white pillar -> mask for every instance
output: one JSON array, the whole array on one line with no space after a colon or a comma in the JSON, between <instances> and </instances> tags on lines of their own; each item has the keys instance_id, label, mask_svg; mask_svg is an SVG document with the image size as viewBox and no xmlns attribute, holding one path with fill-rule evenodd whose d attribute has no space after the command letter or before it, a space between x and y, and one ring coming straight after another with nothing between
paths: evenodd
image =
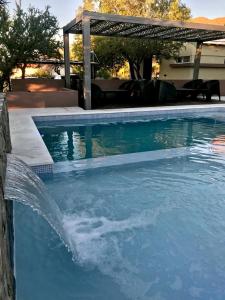
<instances>
[{"instance_id":1,"label":"white pillar","mask_svg":"<svg viewBox=\"0 0 225 300\"><path fill-rule=\"evenodd\" d=\"M91 109L91 60L90 56L91 52L91 48L90 29L90 17L84 16L82 20L83 41L83 47L84 67L84 76L83 80L84 100L84 105L87 110Z\"/></svg>"},{"instance_id":2,"label":"white pillar","mask_svg":"<svg viewBox=\"0 0 225 300\"><path fill-rule=\"evenodd\" d=\"M70 61L69 44L69 33L64 33L64 56L65 72L65 82L66 88L70 88L71 84L70 79Z\"/></svg>"}]
</instances>

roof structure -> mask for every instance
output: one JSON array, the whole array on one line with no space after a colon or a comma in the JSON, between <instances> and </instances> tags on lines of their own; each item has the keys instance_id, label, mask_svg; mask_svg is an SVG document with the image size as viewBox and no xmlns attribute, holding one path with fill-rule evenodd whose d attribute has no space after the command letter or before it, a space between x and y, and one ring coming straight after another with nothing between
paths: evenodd
<instances>
[{"instance_id":1,"label":"roof structure","mask_svg":"<svg viewBox=\"0 0 225 300\"><path fill-rule=\"evenodd\" d=\"M86 17L90 19L90 34L98 36L127 37L125 38L137 38L156 39L189 42L202 42L223 39L225 39L225 26L194 23L179 21L167 21L155 19L151 19L140 17L126 16L107 14L85 11L84 11L82 15L73 20L63 28L64 33L82 34L83 30L83 19Z\"/></svg>"},{"instance_id":2,"label":"roof structure","mask_svg":"<svg viewBox=\"0 0 225 300\"><path fill-rule=\"evenodd\" d=\"M198 79L200 66L201 55L203 43L206 42L225 39L225 26L193 23L177 21L167 21L155 19L151 19L140 17L115 15L84 11L81 15L73 20L63 28L64 43L65 77L66 87L70 88L70 64L69 41L69 34L83 34L83 42L84 72L83 83L84 105L86 109L91 109L91 40L90 36L93 35L100 36L147 39L168 40L186 42L196 42L196 52L193 67L193 79Z\"/></svg>"}]
</instances>

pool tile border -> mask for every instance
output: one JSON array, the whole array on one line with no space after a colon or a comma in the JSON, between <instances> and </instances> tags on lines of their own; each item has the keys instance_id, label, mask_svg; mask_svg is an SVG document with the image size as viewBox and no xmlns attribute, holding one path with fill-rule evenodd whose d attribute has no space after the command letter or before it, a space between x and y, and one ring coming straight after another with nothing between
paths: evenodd
<instances>
[{"instance_id":1,"label":"pool tile border","mask_svg":"<svg viewBox=\"0 0 225 300\"><path fill-rule=\"evenodd\" d=\"M94 158L84 159L77 161L69 161L59 162L55 163L53 169L55 173L62 173L74 171L77 172L93 170L97 169L117 167L123 166L134 165L139 165L143 163L154 162L154 161L163 160L182 157L190 155L192 152L192 147L181 147L179 148L174 148L158 150L133 153L114 155L102 157Z\"/></svg>"},{"instance_id":2,"label":"pool tile border","mask_svg":"<svg viewBox=\"0 0 225 300\"><path fill-rule=\"evenodd\" d=\"M201 108L199 112L198 108L190 108L192 109L161 110L142 111L114 112L103 112L99 113L99 112L88 114L89 113L76 115L72 114L71 115L39 116L33 116L34 122L43 122L66 121L90 121L90 122L102 120L116 120L122 118L126 120L135 117L141 118L142 117L147 117L151 116L160 117L158 116L165 117L178 116L178 117L203 114L212 112L212 108ZM223 107L220 106L213 109L213 112L217 113L223 111L225 112L225 106Z\"/></svg>"},{"instance_id":3,"label":"pool tile border","mask_svg":"<svg viewBox=\"0 0 225 300\"><path fill-rule=\"evenodd\" d=\"M32 170L38 175L49 175L53 174L53 165L55 164L44 164L46 165L31 166Z\"/></svg>"}]
</instances>

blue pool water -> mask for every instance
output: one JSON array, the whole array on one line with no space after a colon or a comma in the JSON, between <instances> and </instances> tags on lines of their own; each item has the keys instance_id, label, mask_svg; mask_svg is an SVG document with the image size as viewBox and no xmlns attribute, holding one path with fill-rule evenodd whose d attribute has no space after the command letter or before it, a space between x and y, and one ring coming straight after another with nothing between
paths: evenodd
<instances>
[{"instance_id":1,"label":"blue pool water","mask_svg":"<svg viewBox=\"0 0 225 300\"><path fill-rule=\"evenodd\" d=\"M172 147L192 146L187 154L182 156L123 166L81 170L74 172L57 173L52 178L44 179L47 189L61 211L61 225L63 229L63 239L69 247L69 251L55 232L42 216L34 212L30 208L19 203L15 203L15 244L17 291L17 300L31 299L36 300L62 300L66 299L87 300L91 299L102 300L129 300L171 300L180 299L225 300L225 294L225 166L225 154L213 152L210 143L213 138L225 133L224 123L211 119L175 120L159 121L146 125L154 138L147 151ZM130 153L128 140L136 139L130 134L129 139L125 133L124 148L119 148L120 153ZM167 124L167 132L161 131L159 147L154 148L157 128L162 128ZM143 130L142 124L135 123L135 131L127 128L127 132L135 132L136 137L146 135L146 131L139 133L138 128ZM103 150L110 149L104 139L98 138L98 147L100 143ZM173 122L177 131L173 132L168 128ZM96 157L100 152L94 151L91 156ZM140 151L145 151L140 141ZM67 154L63 152L62 158L66 159ZM118 137L122 140L122 134ZM112 150L110 154L116 153Z\"/></svg>"},{"instance_id":2,"label":"blue pool water","mask_svg":"<svg viewBox=\"0 0 225 300\"><path fill-rule=\"evenodd\" d=\"M82 159L120 154L149 151L189 146L205 143L209 141L216 136L224 133L224 129L225 123L220 121L216 121L212 118L201 117L197 119L188 118L178 119L171 119L153 120L131 122L117 122L83 125L86 124L56 125L40 126L39 131L52 157L55 162L61 161Z\"/></svg>"}]
</instances>

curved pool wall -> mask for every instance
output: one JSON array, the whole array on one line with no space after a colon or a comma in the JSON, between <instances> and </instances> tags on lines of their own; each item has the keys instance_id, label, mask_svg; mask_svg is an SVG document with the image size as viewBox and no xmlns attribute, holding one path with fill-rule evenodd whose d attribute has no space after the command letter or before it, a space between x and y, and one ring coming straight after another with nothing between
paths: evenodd
<instances>
[{"instance_id":1,"label":"curved pool wall","mask_svg":"<svg viewBox=\"0 0 225 300\"><path fill-rule=\"evenodd\" d=\"M15 284L13 272L14 265L13 258L13 204L9 202L4 199L5 189L6 166L7 164L7 153L11 153L11 143L9 129L8 114L6 102L3 94L0 94L0 267L0 300L11 300L15 299Z\"/></svg>"}]
</instances>

